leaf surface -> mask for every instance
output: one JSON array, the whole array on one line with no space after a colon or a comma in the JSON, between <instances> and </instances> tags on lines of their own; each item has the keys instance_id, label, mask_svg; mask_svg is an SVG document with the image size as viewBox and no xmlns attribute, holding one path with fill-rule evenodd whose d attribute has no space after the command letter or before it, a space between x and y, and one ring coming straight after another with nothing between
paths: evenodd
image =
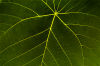
<instances>
[{"instance_id":1,"label":"leaf surface","mask_svg":"<svg viewBox=\"0 0 100 66\"><path fill-rule=\"evenodd\" d=\"M100 66L100 52L100 7L100 0L0 0L0 66Z\"/></svg>"}]
</instances>

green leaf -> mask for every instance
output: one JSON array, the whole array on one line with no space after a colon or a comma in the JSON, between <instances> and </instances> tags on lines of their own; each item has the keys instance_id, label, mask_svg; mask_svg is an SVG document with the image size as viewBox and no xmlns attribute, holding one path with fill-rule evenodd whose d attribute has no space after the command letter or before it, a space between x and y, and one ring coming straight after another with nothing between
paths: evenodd
<instances>
[{"instance_id":1,"label":"green leaf","mask_svg":"<svg viewBox=\"0 0 100 66\"><path fill-rule=\"evenodd\" d=\"M100 66L100 40L100 0L0 0L0 66Z\"/></svg>"}]
</instances>

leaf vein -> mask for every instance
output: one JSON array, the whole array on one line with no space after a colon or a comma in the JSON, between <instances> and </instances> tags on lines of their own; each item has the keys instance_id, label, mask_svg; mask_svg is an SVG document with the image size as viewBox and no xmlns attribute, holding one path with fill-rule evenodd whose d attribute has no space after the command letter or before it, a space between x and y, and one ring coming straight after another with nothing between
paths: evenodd
<instances>
[{"instance_id":1,"label":"leaf vein","mask_svg":"<svg viewBox=\"0 0 100 66\"><path fill-rule=\"evenodd\" d=\"M58 44L65 55L67 57L70 64L72 66L72 63L70 59L65 51L61 45L57 38L53 32L54 31L51 31Z\"/></svg>"},{"instance_id":2,"label":"leaf vein","mask_svg":"<svg viewBox=\"0 0 100 66\"><path fill-rule=\"evenodd\" d=\"M78 41L80 45L82 53L83 61L83 66L84 66L84 57L82 45L79 39L73 30L69 27L68 26L65 22L64 24L64 22L59 16L57 16L59 20L63 23L64 26L65 24L65 27L69 29L71 31Z\"/></svg>"},{"instance_id":3,"label":"leaf vein","mask_svg":"<svg viewBox=\"0 0 100 66\"><path fill-rule=\"evenodd\" d=\"M43 0L41 1L54 13L53 9Z\"/></svg>"},{"instance_id":4,"label":"leaf vein","mask_svg":"<svg viewBox=\"0 0 100 66\"><path fill-rule=\"evenodd\" d=\"M41 55L40 55L26 63L21 66L25 66L30 63L36 59L37 59L43 55L42 53Z\"/></svg>"},{"instance_id":5,"label":"leaf vein","mask_svg":"<svg viewBox=\"0 0 100 66\"><path fill-rule=\"evenodd\" d=\"M81 12L68 12L64 13L57 13L62 15L65 14L82 14L92 16L96 17L100 19L100 17L92 14Z\"/></svg>"},{"instance_id":6,"label":"leaf vein","mask_svg":"<svg viewBox=\"0 0 100 66\"><path fill-rule=\"evenodd\" d=\"M23 19L22 18L17 16L6 14L0 14L0 15L4 15L14 17L19 19Z\"/></svg>"},{"instance_id":7,"label":"leaf vein","mask_svg":"<svg viewBox=\"0 0 100 66\"><path fill-rule=\"evenodd\" d=\"M4 52L9 48L18 44L24 41L34 37L39 35L47 31L48 29L45 30L32 36L28 37L24 39L14 43L8 46L0 52L0 54Z\"/></svg>"},{"instance_id":8,"label":"leaf vein","mask_svg":"<svg viewBox=\"0 0 100 66\"><path fill-rule=\"evenodd\" d=\"M62 9L57 12L60 12L72 1L70 0L68 1L69 2L65 4Z\"/></svg>"},{"instance_id":9,"label":"leaf vein","mask_svg":"<svg viewBox=\"0 0 100 66\"><path fill-rule=\"evenodd\" d=\"M47 41L45 41L36 46L25 52L20 55L17 56L11 59L5 63L4 62L3 66L13 60L22 56L31 51L40 46L44 43Z\"/></svg>"},{"instance_id":10,"label":"leaf vein","mask_svg":"<svg viewBox=\"0 0 100 66\"><path fill-rule=\"evenodd\" d=\"M95 39L85 35L81 34L75 34L78 36L82 36L87 38L93 40L100 42L99 40Z\"/></svg>"},{"instance_id":11,"label":"leaf vein","mask_svg":"<svg viewBox=\"0 0 100 66\"><path fill-rule=\"evenodd\" d=\"M87 26L87 27L95 29L100 31L100 29L96 27L87 25L75 24L68 24L66 25L78 26Z\"/></svg>"},{"instance_id":12,"label":"leaf vein","mask_svg":"<svg viewBox=\"0 0 100 66\"><path fill-rule=\"evenodd\" d=\"M18 3L10 2L0 2L3 3L7 3L17 5L27 9L33 12L34 13L39 16L39 14L37 13L32 9L25 6Z\"/></svg>"},{"instance_id":13,"label":"leaf vein","mask_svg":"<svg viewBox=\"0 0 100 66\"><path fill-rule=\"evenodd\" d=\"M55 18L55 14L54 16L51 24L49 31L47 39L46 44L43 55L41 65L42 66L43 61L46 51L48 43L48 42L50 35L52 28Z\"/></svg>"},{"instance_id":14,"label":"leaf vein","mask_svg":"<svg viewBox=\"0 0 100 66\"><path fill-rule=\"evenodd\" d=\"M29 19L36 18L44 17L53 15L55 14L49 14L47 15L43 15L32 17L26 18L19 21L13 25L9 28L7 28L9 29L5 31L4 35L14 27L18 24L24 21Z\"/></svg>"},{"instance_id":15,"label":"leaf vein","mask_svg":"<svg viewBox=\"0 0 100 66\"><path fill-rule=\"evenodd\" d=\"M56 62L57 66L59 66L59 63L58 65L57 61L52 53L49 49L48 47L47 49L51 55L55 62Z\"/></svg>"}]
</instances>

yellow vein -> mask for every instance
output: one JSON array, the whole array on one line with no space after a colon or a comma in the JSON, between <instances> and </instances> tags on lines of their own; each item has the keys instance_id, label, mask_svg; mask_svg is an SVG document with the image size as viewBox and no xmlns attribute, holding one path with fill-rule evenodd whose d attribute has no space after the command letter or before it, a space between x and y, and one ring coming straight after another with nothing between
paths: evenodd
<instances>
[{"instance_id":1,"label":"yellow vein","mask_svg":"<svg viewBox=\"0 0 100 66\"><path fill-rule=\"evenodd\" d=\"M48 7L49 7L50 10L54 13L53 9L43 0L41 1Z\"/></svg>"},{"instance_id":2,"label":"yellow vein","mask_svg":"<svg viewBox=\"0 0 100 66\"><path fill-rule=\"evenodd\" d=\"M54 10L56 10L55 5L55 0L53 0L54 8Z\"/></svg>"},{"instance_id":3,"label":"yellow vein","mask_svg":"<svg viewBox=\"0 0 100 66\"><path fill-rule=\"evenodd\" d=\"M70 59L61 45L57 38L53 32L54 31L51 31L58 44L62 50L66 57L67 57L70 64L72 66L72 63Z\"/></svg>"},{"instance_id":4,"label":"yellow vein","mask_svg":"<svg viewBox=\"0 0 100 66\"><path fill-rule=\"evenodd\" d=\"M50 35L53 25L55 19L55 15L54 15L51 25L49 31L47 39L46 44L44 51L42 60L41 65L42 66L42 64L45 54L47 48L48 42Z\"/></svg>"},{"instance_id":5,"label":"yellow vein","mask_svg":"<svg viewBox=\"0 0 100 66\"><path fill-rule=\"evenodd\" d=\"M42 53L41 55L40 55L33 59L21 66L26 66L28 64L32 62L35 63L33 61L37 59L43 55Z\"/></svg>"},{"instance_id":6,"label":"yellow vein","mask_svg":"<svg viewBox=\"0 0 100 66\"><path fill-rule=\"evenodd\" d=\"M13 60L20 57L33 50L36 48L37 48L46 42L45 40L44 42L43 42L36 46L25 52L11 59L5 63L4 62L3 66Z\"/></svg>"},{"instance_id":7,"label":"yellow vein","mask_svg":"<svg viewBox=\"0 0 100 66\"><path fill-rule=\"evenodd\" d=\"M72 0L69 0L67 4L66 2L66 6L65 4L62 9L57 12L61 12L71 1Z\"/></svg>"},{"instance_id":8,"label":"yellow vein","mask_svg":"<svg viewBox=\"0 0 100 66\"><path fill-rule=\"evenodd\" d=\"M57 12L61 3L61 0L60 0L57 7Z\"/></svg>"},{"instance_id":9,"label":"yellow vein","mask_svg":"<svg viewBox=\"0 0 100 66\"><path fill-rule=\"evenodd\" d=\"M83 66L84 66L84 57L82 45L79 39L73 30L69 27L68 26L65 22L64 24L64 21L58 16L57 16L60 21L71 31L78 41L80 45L82 53L83 61Z\"/></svg>"},{"instance_id":10,"label":"yellow vein","mask_svg":"<svg viewBox=\"0 0 100 66\"><path fill-rule=\"evenodd\" d=\"M66 25L78 26L84 26L82 27L86 26L84 27L88 26L87 27L95 29L100 31L100 29L96 27L87 25L75 24L68 24Z\"/></svg>"},{"instance_id":11,"label":"yellow vein","mask_svg":"<svg viewBox=\"0 0 100 66\"><path fill-rule=\"evenodd\" d=\"M18 24L24 21L29 19L36 18L44 17L53 15L55 14L49 14L47 15L43 15L31 17L20 20L20 21L13 25L6 31L5 31L4 35L5 34Z\"/></svg>"},{"instance_id":12,"label":"yellow vein","mask_svg":"<svg viewBox=\"0 0 100 66\"><path fill-rule=\"evenodd\" d=\"M80 12L68 12L64 13L57 13L62 15L65 14L82 14L92 16L96 17L100 19L100 17L95 15L86 13Z\"/></svg>"},{"instance_id":13,"label":"yellow vein","mask_svg":"<svg viewBox=\"0 0 100 66\"><path fill-rule=\"evenodd\" d=\"M58 65L57 61L52 53L49 49L48 47L47 49L51 55L55 62L56 62L57 66L59 66L59 63Z\"/></svg>"},{"instance_id":14,"label":"yellow vein","mask_svg":"<svg viewBox=\"0 0 100 66\"><path fill-rule=\"evenodd\" d=\"M95 39L85 35L81 34L75 34L78 36L82 36L87 38L93 40L100 42L100 40Z\"/></svg>"},{"instance_id":15,"label":"yellow vein","mask_svg":"<svg viewBox=\"0 0 100 66\"><path fill-rule=\"evenodd\" d=\"M21 18L13 15L5 14L0 14L1 15L3 15L16 18L21 19L23 18Z\"/></svg>"},{"instance_id":16,"label":"yellow vein","mask_svg":"<svg viewBox=\"0 0 100 66\"><path fill-rule=\"evenodd\" d=\"M85 35L81 34L75 34L78 36L82 36L89 39L94 40L100 42L100 41L97 40L89 37ZM83 45L81 46L85 47L89 49L93 49L87 46Z\"/></svg>"},{"instance_id":17,"label":"yellow vein","mask_svg":"<svg viewBox=\"0 0 100 66\"><path fill-rule=\"evenodd\" d=\"M49 30L47 29L43 31L32 36L31 36L19 41L8 46L0 52L0 54L7 50L7 49L20 43L24 41L34 37L39 35Z\"/></svg>"},{"instance_id":18,"label":"yellow vein","mask_svg":"<svg viewBox=\"0 0 100 66\"><path fill-rule=\"evenodd\" d=\"M39 16L39 14L34 11L34 10L22 5L18 3L10 2L0 2L3 3L7 3L17 5L27 9L31 11L37 15Z\"/></svg>"}]
</instances>

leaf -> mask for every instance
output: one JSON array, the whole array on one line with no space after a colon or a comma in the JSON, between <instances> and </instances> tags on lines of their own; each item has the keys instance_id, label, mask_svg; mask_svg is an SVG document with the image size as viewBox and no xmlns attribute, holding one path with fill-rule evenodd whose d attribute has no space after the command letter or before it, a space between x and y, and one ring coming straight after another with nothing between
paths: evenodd
<instances>
[{"instance_id":1,"label":"leaf","mask_svg":"<svg viewBox=\"0 0 100 66\"><path fill-rule=\"evenodd\" d=\"M100 0L0 0L0 66L100 66L100 40Z\"/></svg>"}]
</instances>

